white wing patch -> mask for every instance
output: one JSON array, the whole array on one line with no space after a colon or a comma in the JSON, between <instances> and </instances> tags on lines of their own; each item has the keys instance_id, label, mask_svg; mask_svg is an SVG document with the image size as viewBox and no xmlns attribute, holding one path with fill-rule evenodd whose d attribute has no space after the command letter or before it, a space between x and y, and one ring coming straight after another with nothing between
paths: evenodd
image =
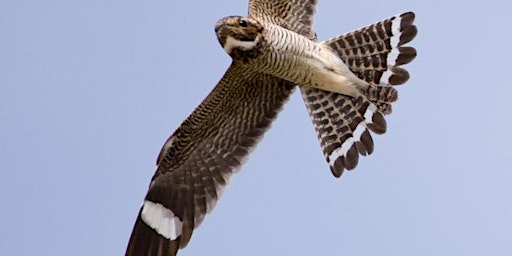
<instances>
[{"instance_id":1,"label":"white wing patch","mask_svg":"<svg viewBox=\"0 0 512 256\"><path fill-rule=\"evenodd\" d=\"M158 203L154 203L150 201L145 200L142 207L141 217L144 222L149 226L154 229L157 233L170 240L175 240L181 235L183 223L180 220L173 212L162 205Z\"/></svg>"}]
</instances>

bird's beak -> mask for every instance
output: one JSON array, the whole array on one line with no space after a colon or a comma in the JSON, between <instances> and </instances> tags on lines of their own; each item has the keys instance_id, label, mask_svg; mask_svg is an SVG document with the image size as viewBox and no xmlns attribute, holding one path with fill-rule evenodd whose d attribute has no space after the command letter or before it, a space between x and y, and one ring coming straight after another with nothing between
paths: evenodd
<instances>
[{"instance_id":1,"label":"bird's beak","mask_svg":"<svg viewBox=\"0 0 512 256\"><path fill-rule=\"evenodd\" d=\"M215 31L218 35L218 32L226 27L227 27L227 25L223 23L219 22L217 22L215 26Z\"/></svg>"},{"instance_id":2,"label":"bird's beak","mask_svg":"<svg viewBox=\"0 0 512 256\"><path fill-rule=\"evenodd\" d=\"M224 47L224 42L225 44L226 37L228 33L226 33L228 30L228 25L221 23L217 23L215 27L215 32L219 42L221 45L222 46Z\"/></svg>"}]
</instances>

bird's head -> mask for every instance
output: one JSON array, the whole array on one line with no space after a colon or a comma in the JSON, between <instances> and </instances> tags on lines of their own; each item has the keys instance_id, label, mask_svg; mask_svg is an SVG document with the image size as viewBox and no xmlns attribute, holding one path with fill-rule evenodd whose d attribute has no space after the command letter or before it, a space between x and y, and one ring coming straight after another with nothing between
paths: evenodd
<instances>
[{"instance_id":1,"label":"bird's head","mask_svg":"<svg viewBox=\"0 0 512 256\"><path fill-rule=\"evenodd\" d=\"M216 24L215 29L216 34L220 43L224 49L230 56L234 57L238 55L253 51L259 44L261 41L262 33L264 29L263 24L256 20L251 18L238 16L229 16L219 20Z\"/></svg>"}]
</instances>

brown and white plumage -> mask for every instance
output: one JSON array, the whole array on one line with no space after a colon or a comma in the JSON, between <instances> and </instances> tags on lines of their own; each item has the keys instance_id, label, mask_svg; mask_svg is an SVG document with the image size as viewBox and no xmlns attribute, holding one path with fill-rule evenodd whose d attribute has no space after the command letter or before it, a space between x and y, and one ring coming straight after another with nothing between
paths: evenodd
<instances>
[{"instance_id":1,"label":"brown and white plumage","mask_svg":"<svg viewBox=\"0 0 512 256\"><path fill-rule=\"evenodd\" d=\"M153 222L155 226L150 228L151 220L145 221L141 211L138 216L126 255L175 255L177 250L186 246L194 229L200 224L207 213L212 210L233 173L239 169L250 152L267 129L295 87L285 81L267 75L256 73L242 65L232 65L215 88L207 97L173 134L163 148L158 161L158 168L152 180L142 208L149 209L153 207L145 202L157 203L169 210L182 222L181 230L175 232L176 236L163 236L164 231L155 232L156 227L164 222Z\"/></svg>"},{"instance_id":2,"label":"brown and white plumage","mask_svg":"<svg viewBox=\"0 0 512 256\"><path fill-rule=\"evenodd\" d=\"M369 130L378 133L385 133L386 125L383 115L390 112L390 104L397 99L396 89L389 86L405 82L407 72L396 67L412 60L415 55L414 49L399 47L415 36L415 28L412 24L413 14L405 14L399 26L390 21L317 44L312 26L317 0L249 0L249 17L231 16L221 19L216 25L215 31L222 46L233 59L232 64L214 89L172 135L163 146L157 161L157 168L138 216L125 255L176 255L179 249L187 245L195 228L202 222L206 214L212 210L233 173L241 167L248 155L261 138L293 91L296 85L300 86L302 94L327 159L335 176L340 176L343 170L355 168L359 154L365 155L373 153L373 143ZM407 40L399 36L410 32ZM385 33L380 32L381 27L385 29Z\"/></svg>"},{"instance_id":3,"label":"brown and white plumage","mask_svg":"<svg viewBox=\"0 0 512 256\"><path fill-rule=\"evenodd\" d=\"M287 0L283 1L277 0L249 0L249 17L264 21L276 25L304 36L312 40L316 40L316 35L312 28L316 11L317 0Z\"/></svg>"},{"instance_id":4,"label":"brown and white plumage","mask_svg":"<svg viewBox=\"0 0 512 256\"><path fill-rule=\"evenodd\" d=\"M201 222L206 214L212 210L232 174L239 169L247 156L261 138L293 91L295 84L266 74L259 73L242 64L239 59L234 58L233 62L222 79L207 97L170 137L164 145L157 162L157 170L152 180L144 202L152 202L163 206L158 208L144 203L138 216L125 255L176 255L178 250L188 244L193 231ZM273 2L280 5L279 1L263 1L265 5L256 0L250 0L250 16L270 14L273 18L281 16L297 28L298 33L311 33L311 17L306 15L301 17L292 15L287 16L287 12L273 13L275 7L267 4ZM149 220L143 220L142 212L145 206L156 211L167 209L175 216L167 216L167 220L176 218L183 223L173 227L182 229L171 235L148 224ZM315 1L301 1L297 4L314 9ZM165 224L161 221L153 221L153 226ZM167 237L161 234L166 233Z\"/></svg>"},{"instance_id":5,"label":"brown and white plumage","mask_svg":"<svg viewBox=\"0 0 512 256\"><path fill-rule=\"evenodd\" d=\"M367 155L373 153L373 141L368 130L380 135L386 131L386 123L383 116L392 113L391 104L398 99L398 93L393 86L405 83L409 78L408 72L399 66L409 63L416 57L416 49L402 45L411 41L417 34L417 30L413 23L415 17L413 12L409 12L371 25L361 29L321 42L321 44L329 46L343 61L358 78L367 82L367 85L360 88L360 95L355 97L329 92L315 88L301 87L301 92L325 156L333 174L339 178L345 169L350 170L357 166L359 155Z\"/></svg>"}]
</instances>

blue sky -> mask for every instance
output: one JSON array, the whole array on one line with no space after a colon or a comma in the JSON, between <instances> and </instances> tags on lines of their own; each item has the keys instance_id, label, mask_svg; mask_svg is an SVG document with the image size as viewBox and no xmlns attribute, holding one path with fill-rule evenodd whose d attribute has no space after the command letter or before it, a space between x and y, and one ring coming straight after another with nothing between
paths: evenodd
<instances>
[{"instance_id":1,"label":"blue sky","mask_svg":"<svg viewBox=\"0 0 512 256\"><path fill-rule=\"evenodd\" d=\"M512 38L509 27L512 4L508 1L410 1L406 4L386 1L325 1L318 4L315 28L321 41L405 11L416 11L419 34L411 44L418 49L418 58L406 68L411 72L411 80L399 88L400 98L388 120L388 133L375 137L375 154L361 160L357 169L335 180L326 164L300 96L297 91L240 173L234 176L215 209L195 232L189 245L180 255L508 255L512 252L512 169L510 96L512 92L509 43ZM128 1L111 0L71 1L2 1L0 5L0 183L0 255L122 255L155 166L156 157L166 139L216 84L231 62L219 45L213 30L216 21L224 16L247 13L247 1Z\"/></svg>"}]
</instances>

